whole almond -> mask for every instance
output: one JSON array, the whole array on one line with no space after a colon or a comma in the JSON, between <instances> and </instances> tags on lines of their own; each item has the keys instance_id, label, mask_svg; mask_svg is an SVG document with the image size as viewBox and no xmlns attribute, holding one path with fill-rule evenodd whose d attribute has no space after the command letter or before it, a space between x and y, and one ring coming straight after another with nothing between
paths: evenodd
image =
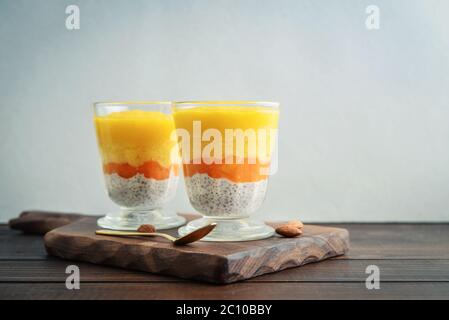
<instances>
[{"instance_id":1,"label":"whole almond","mask_svg":"<svg viewBox=\"0 0 449 320\"><path fill-rule=\"evenodd\" d=\"M297 220L294 220L287 222L287 225L293 226L299 229L302 229L303 227L303 223L301 221Z\"/></svg>"},{"instance_id":2,"label":"whole almond","mask_svg":"<svg viewBox=\"0 0 449 320\"><path fill-rule=\"evenodd\" d=\"M298 228L291 225L285 224L284 224L275 229L276 233L289 238L298 236L302 234L302 230Z\"/></svg>"},{"instance_id":3,"label":"whole almond","mask_svg":"<svg viewBox=\"0 0 449 320\"><path fill-rule=\"evenodd\" d=\"M137 230L139 232L147 233L151 233L156 232L156 228L153 225L149 224L144 224L140 226Z\"/></svg>"}]
</instances>

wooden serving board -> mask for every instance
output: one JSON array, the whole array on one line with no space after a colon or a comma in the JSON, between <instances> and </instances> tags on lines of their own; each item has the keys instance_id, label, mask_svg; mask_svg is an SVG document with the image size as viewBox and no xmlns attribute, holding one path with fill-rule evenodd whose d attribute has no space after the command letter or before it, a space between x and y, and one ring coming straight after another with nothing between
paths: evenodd
<instances>
[{"instance_id":1,"label":"wooden serving board","mask_svg":"<svg viewBox=\"0 0 449 320\"><path fill-rule=\"evenodd\" d=\"M230 283L281 270L323 260L332 257L344 254L349 249L349 235L347 229L309 225L304 225L304 233L298 238L283 238L276 236L268 239L244 242L198 242L185 246L174 246L165 239L157 238L100 236L94 233L97 228L96 218L89 217L50 231L45 236L45 243L46 249L49 254L65 259L82 261L175 276L182 278L218 283ZM176 236L176 228L166 232Z\"/></svg>"}]
</instances>

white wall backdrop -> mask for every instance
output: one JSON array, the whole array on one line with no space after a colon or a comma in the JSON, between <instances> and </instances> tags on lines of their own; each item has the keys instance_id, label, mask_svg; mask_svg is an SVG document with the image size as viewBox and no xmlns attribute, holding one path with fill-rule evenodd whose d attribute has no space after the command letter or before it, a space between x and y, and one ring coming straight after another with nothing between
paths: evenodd
<instances>
[{"instance_id":1,"label":"white wall backdrop","mask_svg":"<svg viewBox=\"0 0 449 320\"><path fill-rule=\"evenodd\" d=\"M258 216L265 219L301 218L306 221L449 221L449 1L387 1L213 0L126 1L106 0L54 0L36 1L0 0L0 221L5 221L25 209L34 208L100 214L114 209L104 188L92 121L91 103L100 100L142 100L259 99L281 101L279 172L271 179L268 196ZM65 28L65 8L72 3L78 5L81 11L81 30L69 31ZM367 31L365 7L375 3L380 9L380 30ZM192 211L182 185L172 207L182 211Z\"/></svg>"}]
</instances>

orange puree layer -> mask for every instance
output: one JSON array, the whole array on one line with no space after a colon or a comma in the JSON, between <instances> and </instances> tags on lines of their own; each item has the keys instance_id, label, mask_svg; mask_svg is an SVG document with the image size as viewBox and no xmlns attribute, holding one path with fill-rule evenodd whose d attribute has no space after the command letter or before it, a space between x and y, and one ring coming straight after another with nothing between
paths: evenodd
<instances>
[{"instance_id":1,"label":"orange puree layer","mask_svg":"<svg viewBox=\"0 0 449 320\"><path fill-rule=\"evenodd\" d=\"M196 164L183 164L184 176L191 177L196 174L206 174L210 177L216 179L221 178L225 178L235 183L251 182L255 182L267 179L268 177L267 173L269 169L270 163L262 164L259 162L253 163L249 163L245 160L243 164L224 164L226 163L219 164L215 163L209 164L204 163Z\"/></svg>"},{"instance_id":2,"label":"orange puree layer","mask_svg":"<svg viewBox=\"0 0 449 320\"><path fill-rule=\"evenodd\" d=\"M154 161L148 161L143 164L137 167L130 165L126 163L108 163L103 165L103 169L104 173L109 174L115 173L122 177L127 179L132 177L139 173L144 175L147 179L148 178L159 180L163 180L168 179L170 175L170 171L173 170L174 175L178 176L179 167L177 164L173 164L168 167L161 166L158 162Z\"/></svg>"}]
</instances>

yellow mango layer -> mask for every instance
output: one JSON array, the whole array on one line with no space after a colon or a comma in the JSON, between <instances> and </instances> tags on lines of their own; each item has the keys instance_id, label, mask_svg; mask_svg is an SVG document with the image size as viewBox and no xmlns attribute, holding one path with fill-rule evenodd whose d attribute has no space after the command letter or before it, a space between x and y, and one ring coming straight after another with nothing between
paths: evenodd
<instances>
[{"instance_id":1,"label":"yellow mango layer","mask_svg":"<svg viewBox=\"0 0 449 320\"><path fill-rule=\"evenodd\" d=\"M226 136L225 129L240 129L244 131L248 129L252 129L257 133L259 129L266 129L266 144L263 155L266 159L270 157L272 151L274 142L270 135L270 129L278 129L279 110L271 108L261 107L256 106L252 107L230 106L223 107L221 106L197 106L199 107L185 108L175 107L173 114L177 130L180 128L187 130L190 134L191 138L191 159L196 158L193 153L193 121L201 121L201 136L208 129L216 129L220 131L222 138L222 154L224 159L226 144L225 136ZM244 145L244 151L241 155L236 148L236 138L232 139L234 155L239 158L257 158L259 150L253 151L248 146L248 142L245 138ZM203 150L206 145L210 144L211 140L202 142L201 149ZM257 137L257 146L259 141Z\"/></svg>"},{"instance_id":2,"label":"yellow mango layer","mask_svg":"<svg viewBox=\"0 0 449 320\"><path fill-rule=\"evenodd\" d=\"M155 111L132 110L128 111L116 112L101 117L97 116L94 118L99 146L102 158L104 164L112 163L127 164L136 167L140 166L149 161L155 161L164 166L168 166L173 162L170 158L173 148L176 148L176 137L171 134L175 129L172 115L162 113Z\"/></svg>"}]
</instances>

